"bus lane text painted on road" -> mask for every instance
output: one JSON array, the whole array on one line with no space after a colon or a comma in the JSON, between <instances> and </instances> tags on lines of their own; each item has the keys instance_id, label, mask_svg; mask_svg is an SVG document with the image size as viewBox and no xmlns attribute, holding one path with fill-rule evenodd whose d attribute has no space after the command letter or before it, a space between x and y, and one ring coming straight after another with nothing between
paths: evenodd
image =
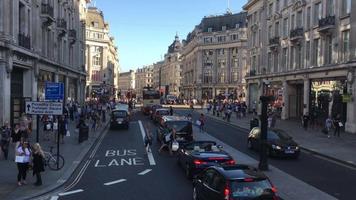
<instances>
[{"instance_id":1,"label":"bus lane text painted on road","mask_svg":"<svg viewBox=\"0 0 356 200\"><path fill-rule=\"evenodd\" d=\"M121 149L119 150L106 150L105 155L105 159L101 160L100 159L96 160L94 167L108 167L127 166L140 166L144 165L144 159L141 157L137 156L137 152L136 149Z\"/></svg>"}]
</instances>

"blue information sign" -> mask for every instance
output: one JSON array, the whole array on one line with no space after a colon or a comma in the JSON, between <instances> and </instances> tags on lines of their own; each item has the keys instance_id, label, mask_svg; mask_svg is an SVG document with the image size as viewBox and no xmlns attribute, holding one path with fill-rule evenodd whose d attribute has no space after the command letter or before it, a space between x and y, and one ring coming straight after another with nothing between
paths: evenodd
<instances>
[{"instance_id":1,"label":"blue information sign","mask_svg":"<svg viewBox=\"0 0 356 200\"><path fill-rule=\"evenodd\" d=\"M46 81L45 88L45 99L48 100L63 100L64 96L64 85L63 83L47 82Z\"/></svg>"}]
</instances>

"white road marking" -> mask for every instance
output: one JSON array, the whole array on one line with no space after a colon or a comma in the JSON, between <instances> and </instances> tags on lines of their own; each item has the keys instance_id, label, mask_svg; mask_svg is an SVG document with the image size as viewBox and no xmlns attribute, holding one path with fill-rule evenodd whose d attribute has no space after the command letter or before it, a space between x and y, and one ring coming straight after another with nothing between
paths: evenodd
<instances>
[{"instance_id":1,"label":"white road marking","mask_svg":"<svg viewBox=\"0 0 356 200\"><path fill-rule=\"evenodd\" d=\"M53 196L49 199L52 200L56 200L60 197L56 196Z\"/></svg>"},{"instance_id":2,"label":"white road marking","mask_svg":"<svg viewBox=\"0 0 356 200\"><path fill-rule=\"evenodd\" d=\"M147 155L149 160L150 165L156 165L156 164L155 160L151 151L149 151L148 153L147 151ZM146 136L145 130L142 124L141 120L138 121L140 128L143 139L144 142L145 134Z\"/></svg>"},{"instance_id":3,"label":"white road marking","mask_svg":"<svg viewBox=\"0 0 356 200\"><path fill-rule=\"evenodd\" d=\"M137 174L139 175L144 175L150 172L151 171L153 170L151 169L147 169L139 173Z\"/></svg>"},{"instance_id":4,"label":"white road marking","mask_svg":"<svg viewBox=\"0 0 356 200\"><path fill-rule=\"evenodd\" d=\"M120 183L126 181L126 179L120 179L118 180L106 183L103 184L107 186L112 185L118 183Z\"/></svg>"},{"instance_id":5,"label":"white road marking","mask_svg":"<svg viewBox=\"0 0 356 200\"><path fill-rule=\"evenodd\" d=\"M76 190L67 192L57 194L60 196L64 196L77 193L82 192L85 190L80 189Z\"/></svg>"},{"instance_id":6,"label":"white road marking","mask_svg":"<svg viewBox=\"0 0 356 200\"><path fill-rule=\"evenodd\" d=\"M343 167L350 169L355 171L356 169L356 168L342 163L340 162L335 161L327 158L323 156L320 156L316 154L313 155L313 156L326 161L330 162Z\"/></svg>"}]
</instances>

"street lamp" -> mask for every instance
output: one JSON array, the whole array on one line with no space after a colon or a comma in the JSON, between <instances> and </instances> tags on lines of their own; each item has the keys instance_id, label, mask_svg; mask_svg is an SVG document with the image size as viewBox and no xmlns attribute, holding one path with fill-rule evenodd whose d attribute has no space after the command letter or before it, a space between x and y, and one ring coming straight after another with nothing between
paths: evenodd
<instances>
[{"instance_id":1,"label":"street lamp","mask_svg":"<svg viewBox=\"0 0 356 200\"><path fill-rule=\"evenodd\" d=\"M267 95L268 85L269 87L270 82L266 80L263 80L262 86L263 92L262 96L260 96L261 106L261 114L260 118L261 122L261 139L260 137L261 143L261 147L259 164L258 166L260 170L268 170L267 144L267 127L268 129L267 112L268 104L272 99L273 97Z\"/></svg>"}]
</instances>

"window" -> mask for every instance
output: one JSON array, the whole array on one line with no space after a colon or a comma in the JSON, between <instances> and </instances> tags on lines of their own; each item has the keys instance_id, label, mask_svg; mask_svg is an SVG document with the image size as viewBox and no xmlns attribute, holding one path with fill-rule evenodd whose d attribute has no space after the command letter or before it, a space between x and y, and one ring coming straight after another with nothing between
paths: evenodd
<instances>
[{"instance_id":1,"label":"window","mask_svg":"<svg viewBox=\"0 0 356 200\"><path fill-rule=\"evenodd\" d=\"M311 27L311 7L308 7L307 10L307 16L306 23L307 29L310 29Z\"/></svg>"},{"instance_id":2,"label":"window","mask_svg":"<svg viewBox=\"0 0 356 200\"><path fill-rule=\"evenodd\" d=\"M313 59L314 63L313 61L314 66L320 66L319 63L320 65L319 52L320 52L319 41L320 39L318 38L316 39L314 39L313 52Z\"/></svg>"},{"instance_id":3,"label":"window","mask_svg":"<svg viewBox=\"0 0 356 200\"><path fill-rule=\"evenodd\" d=\"M96 70L92 70L91 80L94 81L101 81L101 76L100 71Z\"/></svg>"},{"instance_id":4,"label":"window","mask_svg":"<svg viewBox=\"0 0 356 200\"><path fill-rule=\"evenodd\" d=\"M343 31L342 34L342 60L343 62L347 62L349 60L350 48L350 42L349 40L350 32L348 29L347 31Z\"/></svg>"},{"instance_id":5,"label":"window","mask_svg":"<svg viewBox=\"0 0 356 200\"><path fill-rule=\"evenodd\" d=\"M290 53L290 66L289 70L294 70L295 68L295 59L294 61L295 47L293 46L291 46Z\"/></svg>"},{"instance_id":6,"label":"window","mask_svg":"<svg viewBox=\"0 0 356 200\"><path fill-rule=\"evenodd\" d=\"M204 43L212 43L212 37L205 37L204 39Z\"/></svg>"},{"instance_id":7,"label":"window","mask_svg":"<svg viewBox=\"0 0 356 200\"><path fill-rule=\"evenodd\" d=\"M284 0L284 7L287 7L288 5L288 0Z\"/></svg>"},{"instance_id":8,"label":"window","mask_svg":"<svg viewBox=\"0 0 356 200\"><path fill-rule=\"evenodd\" d=\"M208 28L208 32L212 32L213 29L210 27Z\"/></svg>"},{"instance_id":9,"label":"window","mask_svg":"<svg viewBox=\"0 0 356 200\"><path fill-rule=\"evenodd\" d=\"M225 49L218 49L218 54L220 55L224 55L225 54L225 50L224 52Z\"/></svg>"},{"instance_id":10,"label":"window","mask_svg":"<svg viewBox=\"0 0 356 200\"><path fill-rule=\"evenodd\" d=\"M296 23L297 27L302 27L302 22L303 24L302 19L303 14L302 16L302 11L298 11L297 14L297 22Z\"/></svg>"},{"instance_id":11,"label":"window","mask_svg":"<svg viewBox=\"0 0 356 200\"><path fill-rule=\"evenodd\" d=\"M222 26L222 31L226 31L226 26Z\"/></svg>"},{"instance_id":12,"label":"window","mask_svg":"<svg viewBox=\"0 0 356 200\"><path fill-rule=\"evenodd\" d=\"M274 73L278 72L278 68L279 62L278 55L279 57L278 53L274 53L274 65L273 72L276 72Z\"/></svg>"},{"instance_id":13,"label":"window","mask_svg":"<svg viewBox=\"0 0 356 200\"><path fill-rule=\"evenodd\" d=\"M307 40L306 45L305 49L306 47L305 53L306 65L309 66L310 62L309 64L310 60L310 41L308 41Z\"/></svg>"},{"instance_id":14,"label":"window","mask_svg":"<svg viewBox=\"0 0 356 200\"><path fill-rule=\"evenodd\" d=\"M342 7L341 13L342 15L346 15L350 14L351 10L351 0L342 0L342 5L341 9Z\"/></svg>"},{"instance_id":15,"label":"window","mask_svg":"<svg viewBox=\"0 0 356 200\"><path fill-rule=\"evenodd\" d=\"M275 37L279 37L279 22L276 22L275 25Z\"/></svg>"},{"instance_id":16,"label":"window","mask_svg":"<svg viewBox=\"0 0 356 200\"><path fill-rule=\"evenodd\" d=\"M226 40L226 36L218 36L217 40L218 38L218 42L225 42Z\"/></svg>"},{"instance_id":17,"label":"window","mask_svg":"<svg viewBox=\"0 0 356 200\"><path fill-rule=\"evenodd\" d=\"M280 10L280 1L278 0L276 0L276 12L279 12Z\"/></svg>"},{"instance_id":18,"label":"window","mask_svg":"<svg viewBox=\"0 0 356 200\"><path fill-rule=\"evenodd\" d=\"M270 5L269 3L268 10L268 16L271 16L273 12L273 3L271 3Z\"/></svg>"},{"instance_id":19,"label":"window","mask_svg":"<svg viewBox=\"0 0 356 200\"><path fill-rule=\"evenodd\" d=\"M332 62L332 36L328 35L330 36L327 36L325 41L326 43L326 47L325 51L326 49L325 55L326 53L325 60L325 64L331 64Z\"/></svg>"},{"instance_id":20,"label":"window","mask_svg":"<svg viewBox=\"0 0 356 200\"><path fill-rule=\"evenodd\" d=\"M230 39L233 41L238 40L238 34L234 34L230 36Z\"/></svg>"},{"instance_id":21,"label":"window","mask_svg":"<svg viewBox=\"0 0 356 200\"><path fill-rule=\"evenodd\" d=\"M272 71L272 56L271 52L268 53L268 57L267 70L265 71Z\"/></svg>"},{"instance_id":22,"label":"window","mask_svg":"<svg viewBox=\"0 0 356 200\"><path fill-rule=\"evenodd\" d=\"M209 66L209 68L206 68L204 73L203 82L208 84L211 83L212 83L212 70Z\"/></svg>"},{"instance_id":23,"label":"window","mask_svg":"<svg viewBox=\"0 0 356 200\"><path fill-rule=\"evenodd\" d=\"M283 23L283 35L284 37L288 37L288 18L284 18Z\"/></svg>"},{"instance_id":24,"label":"window","mask_svg":"<svg viewBox=\"0 0 356 200\"><path fill-rule=\"evenodd\" d=\"M291 29L293 30L295 27L295 17L294 13L291 17Z\"/></svg>"},{"instance_id":25,"label":"window","mask_svg":"<svg viewBox=\"0 0 356 200\"><path fill-rule=\"evenodd\" d=\"M232 77L232 82L236 82L240 79L239 78L238 68L232 68L232 70L231 77L232 75L231 79Z\"/></svg>"},{"instance_id":26,"label":"window","mask_svg":"<svg viewBox=\"0 0 356 200\"><path fill-rule=\"evenodd\" d=\"M94 27L97 28L98 28L99 24L98 22L92 22Z\"/></svg>"},{"instance_id":27,"label":"window","mask_svg":"<svg viewBox=\"0 0 356 200\"><path fill-rule=\"evenodd\" d=\"M272 26L271 24L268 28L268 38L272 38L273 37L272 30Z\"/></svg>"},{"instance_id":28,"label":"window","mask_svg":"<svg viewBox=\"0 0 356 200\"><path fill-rule=\"evenodd\" d=\"M288 50L287 48L283 48L282 53L282 67L281 65L282 70L280 71L285 71L282 69L286 69L287 65Z\"/></svg>"},{"instance_id":29,"label":"window","mask_svg":"<svg viewBox=\"0 0 356 200\"><path fill-rule=\"evenodd\" d=\"M297 69L301 69L302 67L302 45L300 44L301 45L297 45L295 49L296 49L296 67Z\"/></svg>"},{"instance_id":30,"label":"window","mask_svg":"<svg viewBox=\"0 0 356 200\"><path fill-rule=\"evenodd\" d=\"M320 2L316 4L315 3L314 10L314 26L318 26L319 20L321 19L322 15L322 7Z\"/></svg>"},{"instance_id":31,"label":"window","mask_svg":"<svg viewBox=\"0 0 356 200\"><path fill-rule=\"evenodd\" d=\"M326 15L329 16L333 16L334 14L334 9L333 9L335 5L334 4L334 0L327 0L326 7L327 5L326 11Z\"/></svg>"}]
</instances>

